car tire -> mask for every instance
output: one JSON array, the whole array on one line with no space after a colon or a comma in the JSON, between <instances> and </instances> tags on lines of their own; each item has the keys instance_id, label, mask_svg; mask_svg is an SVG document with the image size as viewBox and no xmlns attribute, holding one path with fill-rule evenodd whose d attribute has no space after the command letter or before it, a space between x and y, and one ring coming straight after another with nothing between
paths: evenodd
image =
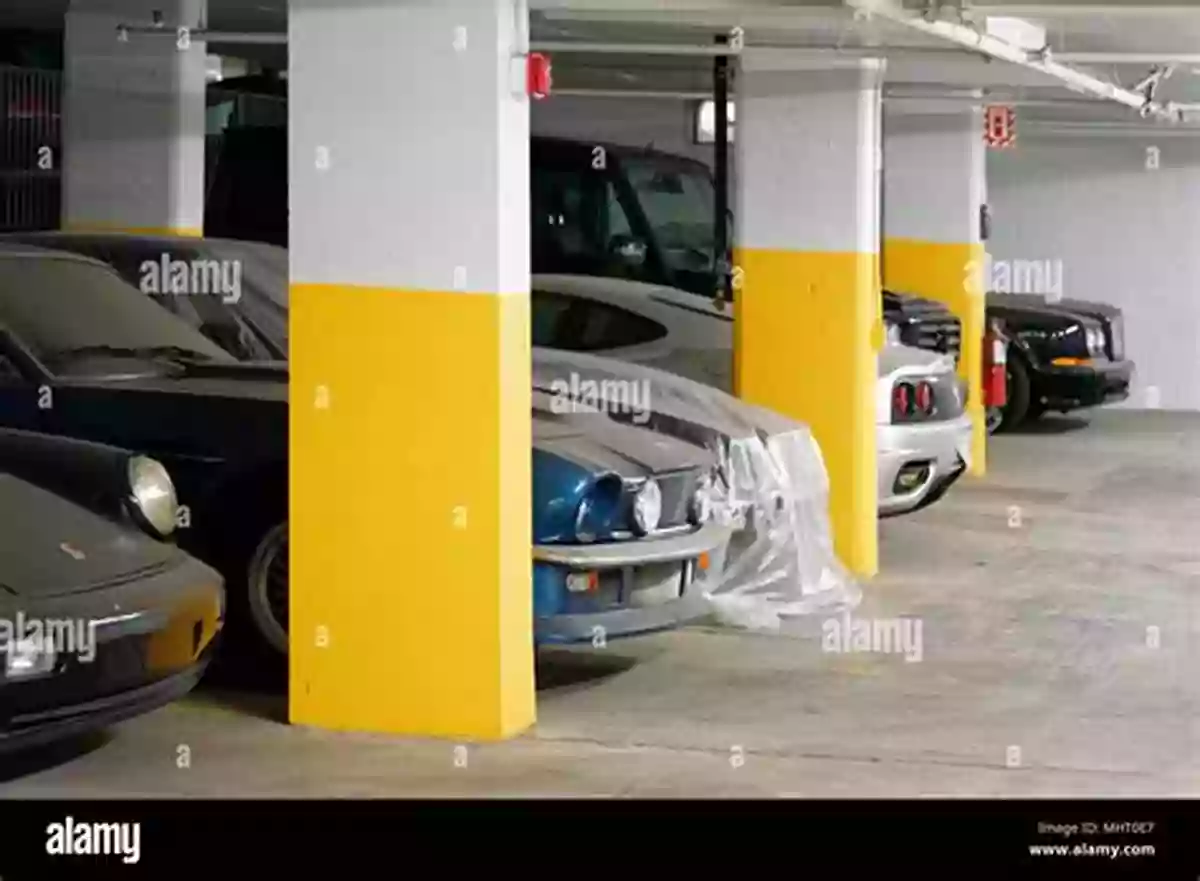
<instances>
[{"instance_id":1,"label":"car tire","mask_svg":"<svg viewBox=\"0 0 1200 881\"><path fill-rule=\"evenodd\" d=\"M1028 369L1010 347L1007 360L1007 402L1001 410L1001 415L994 427L989 423L989 429L994 433L1009 431L1025 422L1029 416L1031 397L1031 385Z\"/></svg>"},{"instance_id":2,"label":"car tire","mask_svg":"<svg viewBox=\"0 0 1200 881\"><path fill-rule=\"evenodd\" d=\"M262 641L281 655L288 653L288 524L284 521L273 526L262 535L247 564L245 582L246 598L251 620Z\"/></svg>"}]
</instances>

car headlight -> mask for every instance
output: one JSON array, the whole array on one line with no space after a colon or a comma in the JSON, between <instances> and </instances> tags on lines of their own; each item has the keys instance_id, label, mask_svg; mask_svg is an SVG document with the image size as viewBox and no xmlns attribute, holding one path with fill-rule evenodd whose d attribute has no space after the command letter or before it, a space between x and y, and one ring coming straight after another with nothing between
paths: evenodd
<instances>
[{"instance_id":1,"label":"car headlight","mask_svg":"<svg viewBox=\"0 0 1200 881\"><path fill-rule=\"evenodd\" d=\"M130 459L128 466L129 490L129 507L141 526L159 537L165 538L175 531L178 506L177 497L173 482L166 468L159 461L143 456L137 456Z\"/></svg>"},{"instance_id":2,"label":"car headlight","mask_svg":"<svg viewBox=\"0 0 1200 881\"><path fill-rule=\"evenodd\" d=\"M582 544L594 542L611 531L611 522L620 504L624 490L624 485L620 478L614 475L599 478L581 501L577 510L575 522L575 539Z\"/></svg>"},{"instance_id":3,"label":"car headlight","mask_svg":"<svg viewBox=\"0 0 1200 881\"><path fill-rule=\"evenodd\" d=\"M886 342L890 345L898 345L902 344L901 327L897 324L889 322L885 323L886 335Z\"/></svg>"},{"instance_id":4,"label":"car headlight","mask_svg":"<svg viewBox=\"0 0 1200 881\"><path fill-rule=\"evenodd\" d=\"M1086 329L1088 350L1091 355L1095 356L1102 355L1105 349L1105 339L1103 331L1097 327L1089 327Z\"/></svg>"},{"instance_id":5,"label":"car headlight","mask_svg":"<svg viewBox=\"0 0 1200 881\"><path fill-rule=\"evenodd\" d=\"M640 533L647 534L657 529L661 518L661 511L662 499L660 487L654 479L648 479L636 493L633 506L633 514L636 527Z\"/></svg>"},{"instance_id":6,"label":"car headlight","mask_svg":"<svg viewBox=\"0 0 1200 881\"><path fill-rule=\"evenodd\" d=\"M706 477L697 488L692 497L690 504L690 518L695 525L703 525L711 519L713 512L713 487L711 479Z\"/></svg>"}]
</instances>

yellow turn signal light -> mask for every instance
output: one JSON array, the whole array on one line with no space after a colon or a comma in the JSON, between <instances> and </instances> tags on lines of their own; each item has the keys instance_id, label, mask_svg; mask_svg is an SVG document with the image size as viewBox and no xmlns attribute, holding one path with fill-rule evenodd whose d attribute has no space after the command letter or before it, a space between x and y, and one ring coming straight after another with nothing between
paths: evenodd
<instances>
[{"instance_id":1,"label":"yellow turn signal light","mask_svg":"<svg viewBox=\"0 0 1200 881\"><path fill-rule=\"evenodd\" d=\"M1092 366L1093 362L1090 358L1059 357L1052 360L1052 366Z\"/></svg>"}]
</instances>

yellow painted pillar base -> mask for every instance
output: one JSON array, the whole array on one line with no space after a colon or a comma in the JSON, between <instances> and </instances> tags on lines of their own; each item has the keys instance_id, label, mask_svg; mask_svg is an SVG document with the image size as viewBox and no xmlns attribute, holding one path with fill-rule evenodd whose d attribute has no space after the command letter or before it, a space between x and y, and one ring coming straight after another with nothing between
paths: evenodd
<instances>
[{"instance_id":1,"label":"yellow painted pillar base","mask_svg":"<svg viewBox=\"0 0 1200 881\"><path fill-rule=\"evenodd\" d=\"M203 237L203 230L195 227L129 227L114 223L69 222L62 225L62 231L76 233L118 233L141 236L174 236L194 238Z\"/></svg>"},{"instance_id":2,"label":"yellow painted pillar base","mask_svg":"<svg viewBox=\"0 0 1200 881\"><path fill-rule=\"evenodd\" d=\"M291 722L336 729L488 740L514 736L535 722L532 627L530 353L528 296L300 284L291 286L290 344L294 353L290 385Z\"/></svg>"},{"instance_id":3,"label":"yellow painted pillar base","mask_svg":"<svg viewBox=\"0 0 1200 881\"><path fill-rule=\"evenodd\" d=\"M975 243L941 243L899 238L885 238L883 245L884 288L898 293L911 294L944 303L962 323L962 342L959 373L967 383L969 390L967 409L973 424L971 475L978 476L986 474L987 443L986 410L983 400L983 348L986 325L986 304L981 282L985 255L983 244Z\"/></svg>"},{"instance_id":4,"label":"yellow painted pillar base","mask_svg":"<svg viewBox=\"0 0 1200 881\"><path fill-rule=\"evenodd\" d=\"M735 299L734 383L737 396L809 424L820 446L830 478L830 512L836 551L844 564L856 575L869 578L878 572L878 474L874 395L877 376L874 341L880 311L877 255L870 253L828 253L741 249L735 259L743 274Z\"/></svg>"}]
</instances>

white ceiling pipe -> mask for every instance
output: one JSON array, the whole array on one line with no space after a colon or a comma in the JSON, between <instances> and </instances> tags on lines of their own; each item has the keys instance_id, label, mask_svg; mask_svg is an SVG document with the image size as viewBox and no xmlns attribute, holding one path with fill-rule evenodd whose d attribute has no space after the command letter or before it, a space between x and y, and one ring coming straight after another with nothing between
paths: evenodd
<instances>
[{"instance_id":1,"label":"white ceiling pipe","mask_svg":"<svg viewBox=\"0 0 1200 881\"><path fill-rule=\"evenodd\" d=\"M648 99L675 100L711 100L713 96L711 91L678 91L656 90L641 91L630 89L569 88L554 87L551 92L550 101L555 97L584 97L617 98L629 100Z\"/></svg>"},{"instance_id":2,"label":"white ceiling pipe","mask_svg":"<svg viewBox=\"0 0 1200 881\"><path fill-rule=\"evenodd\" d=\"M944 20L929 21L885 0L844 0L845 4L862 14L873 15L931 36L944 39L994 58L1042 73L1065 84L1069 89L1134 108L1162 119L1176 121L1176 115L1163 106L1145 100L1144 96L1058 62L1042 58L1010 43L979 32L968 26Z\"/></svg>"},{"instance_id":3,"label":"white ceiling pipe","mask_svg":"<svg viewBox=\"0 0 1200 881\"><path fill-rule=\"evenodd\" d=\"M237 44L287 45L288 40L286 33L254 32L231 32L215 31L202 28L189 28L189 37L193 40ZM178 26L136 25L121 24L117 26L116 32L142 36L162 36L177 40Z\"/></svg>"},{"instance_id":4,"label":"white ceiling pipe","mask_svg":"<svg viewBox=\"0 0 1200 881\"><path fill-rule=\"evenodd\" d=\"M1113 52L1052 52L1052 58L1064 63L1099 64L1145 64L1149 65L1194 64L1200 65L1200 54L1172 53L1135 53Z\"/></svg>"},{"instance_id":5,"label":"white ceiling pipe","mask_svg":"<svg viewBox=\"0 0 1200 881\"><path fill-rule=\"evenodd\" d=\"M532 51L569 54L573 53L588 54L608 54L696 56L730 56L740 54L740 48L735 45L701 45L634 43L594 43L578 41L534 41L530 43Z\"/></svg>"}]
</instances>

